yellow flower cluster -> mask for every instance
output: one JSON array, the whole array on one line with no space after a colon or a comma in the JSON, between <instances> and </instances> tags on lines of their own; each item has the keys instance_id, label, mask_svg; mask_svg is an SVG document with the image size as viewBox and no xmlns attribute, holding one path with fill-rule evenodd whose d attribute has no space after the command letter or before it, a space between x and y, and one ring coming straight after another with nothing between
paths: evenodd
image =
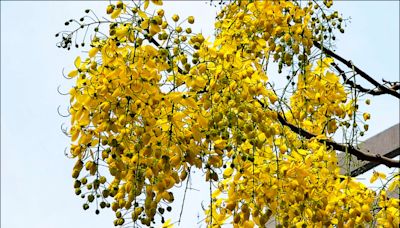
<instances>
[{"instance_id":1,"label":"yellow flower cluster","mask_svg":"<svg viewBox=\"0 0 400 228\"><path fill-rule=\"evenodd\" d=\"M111 207L116 213L115 225L124 225L127 221L150 226L157 214L164 220L164 212L173 209L165 205L174 201L172 188L188 178L191 168L204 170L205 181L216 183L217 187L212 194L206 220L210 227L219 227L228 221L235 227L263 227L274 218L276 223L285 227L328 226L347 227L377 223L385 227L398 223L398 200L385 198L383 193L377 198L376 194L351 178L340 175L335 152L316 139L307 140L278 121L280 116L290 123L323 138L331 137L339 127L355 119L357 112L355 99L348 99L349 94L337 75L329 69L332 59L312 55L313 42L326 40L334 26L340 26L341 19L336 13L325 15L332 2L324 1L325 6L320 6L315 1L303 6L297 2L267 1L233 1L221 10L216 23L216 39L211 43L200 34L193 34L190 28L182 28L177 14L172 17L174 26L168 23L162 9L151 15L145 12L150 1L145 1L143 5L128 6L121 2L107 7L107 13L117 19L122 13L131 17L129 21L111 23L108 37L93 37L87 59L75 59L75 68L68 76L77 80L70 92L71 112L71 154L77 161L72 174L77 195L87 198L89 204L99 197L100 208ZM271 85L267 73L268 61L277 61L280 72L284 67L292 67L295 86L289 97L279 96ZM188 17L186 22L194 24L194 17ZM162 5L161 1L151 0L155 5ZM378 201L379 209L376 220L375 215ZM315 17L316 13L323 14L322 18Z\"/></svg>"}]
</instances>

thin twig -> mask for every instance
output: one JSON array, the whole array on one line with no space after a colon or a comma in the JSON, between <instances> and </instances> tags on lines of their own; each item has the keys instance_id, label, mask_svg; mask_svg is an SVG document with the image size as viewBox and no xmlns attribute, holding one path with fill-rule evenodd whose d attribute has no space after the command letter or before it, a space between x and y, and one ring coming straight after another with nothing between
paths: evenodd
<instances>
[{"instance_id":1,"label":"thin twig","mask_svg":"<svg viewBox=\"0 0 400 228\"><path fill-rule=\"evenodd\" d=\"M183 199L180 213L178 223L179 226L180 224L183 212L184 205L187 191L188 190L188 186L190 178L190 166L188 169L188 175L185 188Z\"/></svg>"}]
</instances>

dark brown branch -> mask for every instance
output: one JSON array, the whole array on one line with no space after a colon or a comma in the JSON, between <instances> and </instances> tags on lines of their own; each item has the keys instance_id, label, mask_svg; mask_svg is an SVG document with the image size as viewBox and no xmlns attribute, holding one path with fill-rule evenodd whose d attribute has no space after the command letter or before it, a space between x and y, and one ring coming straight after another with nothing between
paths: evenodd
<instances>
[{"instance_id":1,"label":"dark brown branch","mask_svg":"<svg viewBox=\"0 0 400 228\"><path fill-rule=\"evenodd\" d=\"M400 162L386 157L384 157L378 154L374 155L366 152L364 152L356 148L351 145L345 145L337 143L328 139L318 139L319 142L324 143L328 146L329 146L335 150L345 152L347 152L355 156L360 160L364 160L381 164L383 164L389 167L395 167L400 168ZM278 113L278 119L280 123L285 126L289 127L292 131L297 133L308 139L311 139L316 137L317 136L300 128L295 126L292 124L288 122Z\"/></svg>"},{"instance_id":2,"label":"dark brown branch","mask_svg":"<svg viewBox=\"0 0 400 228\"><path fill-rule=\"evenodd\" d=\"M344 81L344 83L349 85L353 88L355 88L359 90L361 92L368 93L368 94L376 96L377 95L382 95L387 93L379 88L373 89L368 89L354 82L347 78L346 73L335 63L330 64L337 70L342 77ZM395 82L388 88L395 91L400 89L400 84L399 82Z\"/></svg>"},{"instance_id":3,"label":"dark brown branch","mask_svg":"<svg viewBox=\"0 0 400 228\"><path fill-rule=\"evenodd\" d=\"M341 62L348 67L352 69L359 75L372 84L377 87L378 90L382 91L382 93L389 94L400 99L400 93L397 92L391 88L389 88L381 84L374 79L355 65L353 65L351 61L346 60L337 54L330 50L325 47L316 41L312 43L319 49L326 54L336 59Z\"/></svg>"},{"instance_id":4,"label":"dark brown branch","mask_svg":"<svg viewBox=\"0 0 400 228\"><path fill-rule=\"evenodd\" d=\"M400 168L400 161L395 160L376 154L376 155L364 152L356 148L351 145L340 144L331 140L327 139L316 139L317 135L315 135L307 131L288 122L281 114L277 113L277 119L283 126L287 126L292 131L308 139L312 139L314 138L335 150L349 153L355 156L360 160L363 160L377 163L385 165L388 167L395 167ZM263 102L257 99L257 100L261 105L262 107L266 107Z\"/></svg>"}]
</instances>

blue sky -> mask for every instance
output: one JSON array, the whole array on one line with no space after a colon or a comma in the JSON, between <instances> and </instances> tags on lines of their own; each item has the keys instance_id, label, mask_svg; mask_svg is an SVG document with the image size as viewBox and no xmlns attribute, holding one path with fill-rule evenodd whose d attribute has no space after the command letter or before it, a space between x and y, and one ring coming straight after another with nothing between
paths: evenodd
<instances>
[{"instance_id":1,"label":"blue sky","mask_svg":"<svg viewBox=\"0 0 400 228\"><path fill-rule=\"evenodd\" d=\"M57 94L57 86L61 85L61 91L67 91L72 83L64 79L61 74L62 69L72 69L74 57L82 53L74 49L69 52L56 48L55 33L64 29L64 22L71 18L80 18L88 7L101 15L107 2L50 2L8 2L1 2L1 227L8 228L31 227L35 228L60 227L112 227L113 212L104 210L97 217L93 210L83 211L82 206L83 201L74 195L73 183L71 172L74 161L64 157L64 149L69 143L69 139L63 135L60 129L61 124L69 121L57 115L57 107L66 108L68 104L68 97ZM394 1L386 2L371 1L357 2L338 2L335 7L345 16L352 18L346 29L346 33L338 36L337 53L352 61L376 79L399 80L399 2ZM370 130L363 139L365 139L399 122L399 101L389 96L372 97L372 104L361 109L371 113ZM196 16L196 23L192 30L211 35L215 9L202 2L168 2L164 3L168 14L178 13L183 17L191 15ZM203 218L201 207L202 200L207 204L207 192L192 190L188 194L183 215L182 227L200 227L197 222ZM204 190L205 186L200 184L201 180L195 179L193 188ZM179 215L178 208L171 216Z\"/></svg>"}]
</instances>

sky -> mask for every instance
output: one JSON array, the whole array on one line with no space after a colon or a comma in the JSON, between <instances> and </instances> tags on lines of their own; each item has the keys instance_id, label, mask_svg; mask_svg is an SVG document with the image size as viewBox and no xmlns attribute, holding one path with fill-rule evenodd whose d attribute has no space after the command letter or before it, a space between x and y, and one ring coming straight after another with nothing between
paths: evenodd
<instances>
[{"instance_id":1,"label":"sky","mask_svg":"<svg viewBox=\"0 0 400 228\"><path fill-rule=\"evenodd\" d=\"M96 216L93 210L83 211L82 206L83 201L74 194L71 172L74 161L64 156L64 149L69 145L69 139L60 130L61 125L69 120L59 116L57 112L58 105L65 111L68 105L68 97L59 95L56 88L60 85L60 91L68 91L72 82L63 78L61 73L63 68L68 72L73 66L73 61L77 55L85 55L80 51L74 49L68 52L57 48L54 34L64 29L64 22L71 18L79 19L87 8L92 9L100 15L104 13L107 2L27 1L23 2L1 1L1 228L30 227L34 228L71 227L112 227L113 213L109 210L102 210L100 215ZM336 48L338 53L347 59L351 59L355 64L379 81L383 78L393 81L399 81L399 2L395 1L380 2L376 1L364 1L347 2L341 1L333 5L346 17L351 17L351 21L346 28L346 33L338 36ZM166 14L178 13L182 18L192 15L197 19L192 31L202 31L205 37L213 35L213 25L216 9L203 2L193 1L164 1ZM399 122L399 101L391 96L371 97L371 106L362 106L361 110L371 112L370 129L363 139L368 138ZM188 191L183 213L181 227L206 227L200 223L204 217L200 203L207 205L207 187L202 184L202 177L196 176L192 183L192 187L199 190ZM178 218L181 204L177 203L171 216ZM180 188L175 201L180 202L183 188ZM360 178L367 180L369 173ZM276 76L270 76L271 81Z\"/></svg>"}]
</instances>

